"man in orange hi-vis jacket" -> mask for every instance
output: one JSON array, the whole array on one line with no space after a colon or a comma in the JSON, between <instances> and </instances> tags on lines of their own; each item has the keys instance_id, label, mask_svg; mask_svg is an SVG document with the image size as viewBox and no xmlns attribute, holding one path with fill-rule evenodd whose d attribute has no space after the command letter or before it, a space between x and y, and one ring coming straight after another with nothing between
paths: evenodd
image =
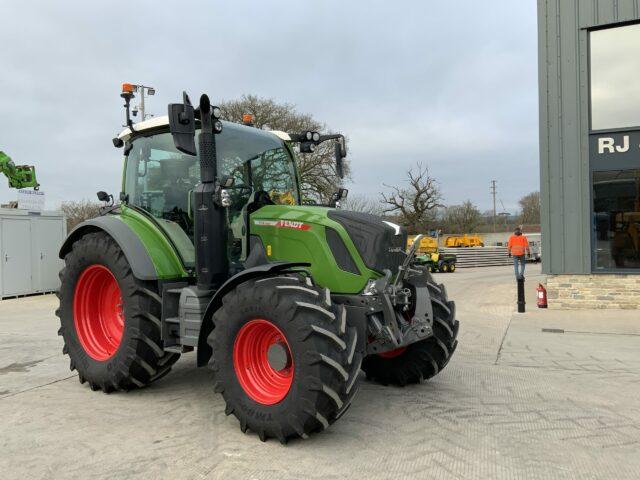
<instances>
[{"instance_id":1,"label":"man in orange hi-vis jacket","mask_svg":"<svg viewBox=\"0 0 640 480\"><path fill-rule=\"evenodd\" d=\"M517 279L524 278L524 274L526 262L526 255L530 255L530 249L528 240L525 235L523 235L521 228L517 227L509 239L508 244L508 253L509 257L513 256L515 273ZM520 273L518 270L518 264L520 264Z\"/></svg>"}]
</instances>

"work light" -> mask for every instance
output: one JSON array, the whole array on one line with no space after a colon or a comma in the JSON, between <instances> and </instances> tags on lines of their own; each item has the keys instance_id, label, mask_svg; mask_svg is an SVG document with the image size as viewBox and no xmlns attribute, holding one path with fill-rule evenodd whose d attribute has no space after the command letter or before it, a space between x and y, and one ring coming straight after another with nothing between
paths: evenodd
<instances>
[{"instance_id":1,"label":"work light","mask_svg":"<svg viewBox=\"0 0 640 480\"><path fill-rule=\"evenodd\" d=\"M300 144L300 152L303 153L312 153L315 151L316 147L317 146L313 143L309 142L304 142Z\"/></svg>"}]
</instances>

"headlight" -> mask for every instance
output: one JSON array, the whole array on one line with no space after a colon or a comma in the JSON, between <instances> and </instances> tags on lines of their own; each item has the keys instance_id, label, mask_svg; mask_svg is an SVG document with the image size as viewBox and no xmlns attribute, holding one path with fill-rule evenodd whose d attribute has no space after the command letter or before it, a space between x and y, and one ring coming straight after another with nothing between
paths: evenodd
<instances>
[{"instance_id":1,"label":"headlight","mask_svg":"<svg viewBox=\"0 0 640 480\"><path fill-rule=\"evenodd\" d=\"M231 204L231 198L228 190L223 189L220 193L220 204L224 207L229 207Z\"/></svg>"},{"instance_id":2,"label":"headlight","mask_svg":"<svg viewBox=\"0 0 640 480\"><path fill-rule=\"evenodd\" d=\"M315 151L316 145L312 143L306 142L304 142L300 144L300 152L303 153L312 153Z\"/></svg>"}]
</instances>

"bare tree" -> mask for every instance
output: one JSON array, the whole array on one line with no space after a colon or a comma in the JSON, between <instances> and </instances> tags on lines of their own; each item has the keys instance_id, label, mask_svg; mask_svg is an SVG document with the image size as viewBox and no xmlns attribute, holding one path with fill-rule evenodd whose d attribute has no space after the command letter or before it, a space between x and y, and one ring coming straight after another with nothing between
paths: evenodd
<instances>
[{"instance_id":1,"label":"bare tree","mask_svg":"<svg viewBox=\"0 0 640 480\"><path fill-rule=\"evenodd\" d=\"M410 233L415 233L426 228L427 224L432 218L437 208L443 205L439 203L442 198L438 182L430 175L428 167L424 166L420 163L416 163L416 169L412 168L407 171L408 187L403 187L384 185L393 191L389 194L381 193L382 203L387 205L382 212L398 215L400 221L408 228Z\"/></svg>"},{"instance_id":2,"label":"bare tree","mask_svg":"<svg viewBox=\"0 0 640 480\"><path fill-rule=\"evenodd\" d=\"M470 233L476 230L481 221L481 214L477 207L469 200L460 205L455 205L447 207L444 216L444 223L447 233Z\"/></svg>"},{"instance_id":3,"label":"bare tree","mask_svg":"<svg viewBox=\"0 0 640 480\"><path fill-rule=\"evenodd\" d=\"M85 199L81 201L69 201L61 203L61 209L64 213L67 219L67 226L68 232L75 227L75 226L84 221L98 216L101 205L99 204Z\"/></svg>"},{"instance_id":4,"label":"bare tree","mask_svg":"<svg viewBox=\"0 0 640 480\"><path fill-rule=\"evenodd\" d=\"M259 97L254 95L243 95L240 99L225 101L220 104L223 118L227 120L240 123L244 114L252 114L254 127L265 128L293 133L298 133L308 130L326 132L326 126L315 119L310 115L297 112L295 105L287 103L279 103L272 99ZM302 193L304 200L322 203L328 203L331 196L344 182L338 177L335 166L334 147L332 142L325 142L318 147L314 153L298 154L298 168L300 176ZM345 161L344 166L345 176L349 177L349 163Z\"/></svg>"},{"instance_id":5,"label":"bare tree","mask_svg":"<svg viewBox=\"0 0 640 480\"><path fill-rule=\"evenodd\" d=\"M350 195L345 200L341 201L341 207L346 210L368 213L373 215L382 216L383 212L383 208L379 202L369 197L362 195Z\"/></svg>"},{"instance_id":6,"label":"bare tree","mask_svg":"<svg viewBox=\"0 0 640 480\"><path fill-rule=\"evenodd\" d=\"M540 191L535 191L521 198L519 201L520 206L522 210L520 222L523 224L540 224Z\"/></svg>"}]
</instances>

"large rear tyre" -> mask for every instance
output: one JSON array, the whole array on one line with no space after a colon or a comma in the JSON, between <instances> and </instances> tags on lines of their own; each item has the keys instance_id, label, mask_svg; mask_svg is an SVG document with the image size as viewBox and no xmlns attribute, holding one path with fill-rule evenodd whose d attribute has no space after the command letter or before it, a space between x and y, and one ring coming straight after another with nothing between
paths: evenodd
<instances>
[{"instance_id":1,"label":"large rear tyre","mask_svg":"<svg viewBox=\"0 0 640 480\"><path fill-rule=\"evenodd\" d=\"M72 250L65 256L65 266L60 273L61 286L58 295L61 304L56 312L61 324L58 334L62 336L64 341L63 353L70 356L70 369L78 371L80 383L88 382L92 390L101 390L107 393L117 390L128 390L145 386L167 374L180 355L164 352L162 347L160 318L161 302L154 282L143 282L134 278L129 264L118 244L106 232L89 233L73 244Z\"/></svg>"},{"instance_id":2,"label":"large rear tyre","mask_svg":"<svg viewBox=\"0 0 640 480\"><path fill-rule=\"evenodd\" d=\"M429 278L428 285L431 297L434 316L433 328L434 335L424 340L399 349L381 354L376 354L365 357L362 367L368 378L373 379L384 385L390 384L403 386L408 384L419 383L436 375L445 368L452 356L457 346L457 337L460 323L455 319L455 304L447 299L446 288L442 285L437 285Z\"/></svg>"},{"instance_id":3,"label":"large rear tyre","mask_svg":"<svg viewBox=\"0 0 640 480\"><path fill-rule=\"evenodd\" d=\"M312 433L323 430L338 419L349 407L358 389L362 354L356 351L358 336L356 328L347 324L345 307L333 304L328 290L317 288L300 276L281 276L247 281L223 297L223 305L214 315L215 327L208 340L213 350L210 365L214 372L215 390L223 395L226 405L225 413L237 416L242 431L253 430L263 442L269 438L277 438L284 444L289 438L299 436L305 438Z\"/></svg>"}]
</instances>

